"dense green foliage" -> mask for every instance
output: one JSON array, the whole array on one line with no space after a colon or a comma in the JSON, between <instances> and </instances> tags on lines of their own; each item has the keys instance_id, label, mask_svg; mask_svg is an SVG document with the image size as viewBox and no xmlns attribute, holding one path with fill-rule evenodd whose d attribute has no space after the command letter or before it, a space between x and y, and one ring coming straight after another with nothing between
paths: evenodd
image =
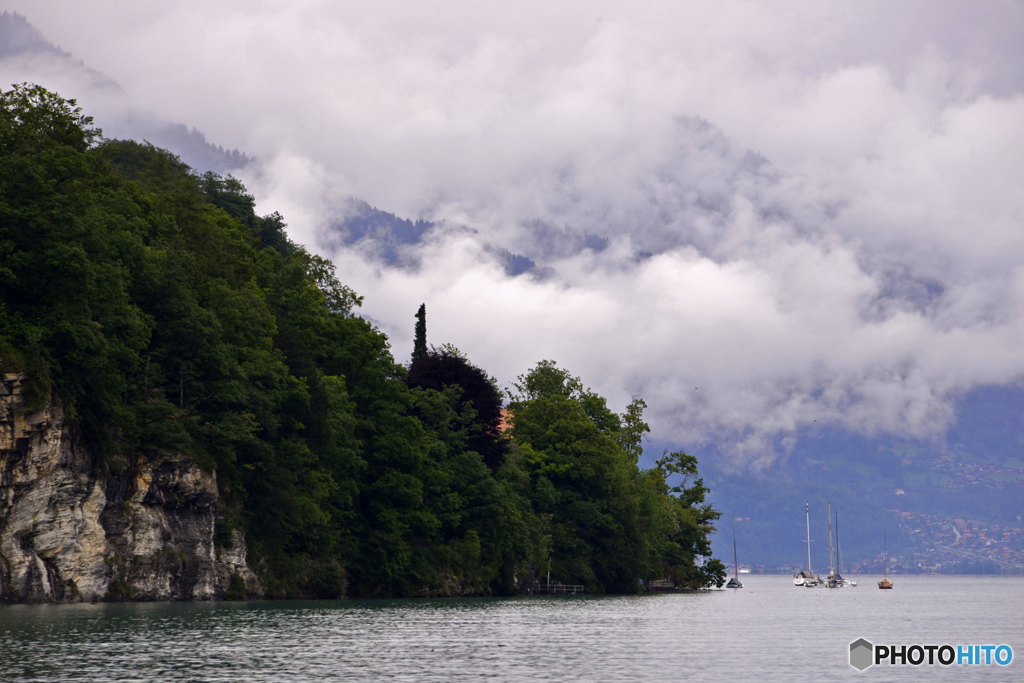
<instances>
[{"instance_id":1,"label":"dense green foliage","mask_svg":"<svg viewBox=\"0 0 1024 683\"><path fill-rule=\"evenodd\" d=\"M543 361L517 382L518 395L509 407L513 412L513 434L520 451L522 464L529 476L529 497L547 535L553 568L561 576L571 576L599 591L630 592L637 589L637 578L669 576L689 587L720 583L724 568L716 559L698 567L697 557L711 555L707 536L719 514L703 501L707 491L696 477L696 459L681 453L666 454L653 470L643 471L636 466L640 445L639 435L646 427L640 418L641 402L636 400L624 417L609 410L603 398L584 388L579 379L549 361Z\"/></svg>"},{"instance_id":2,"label":"dense green foliage","mask_svg":"<svg viewBox=\"0 0 1024 683\"><path fill-rule=\"evenodd\" d=\"M460 393L456 399L459 411L472 410L472 426L466 437L466 446L480 455L492 471L497 472L505 460L509 447L509 441L501 437L500 426L502 406L502 392L498 389L497 384L485 371L473 365L456 351L449 348L435 348L414 356L409 368L407 383L410 387L443 391L448 387L457 387Z\"/></svg>"},{"instance_id":3,"label":"dense green foliage","mask_svg":"<svg viewBox=\"0 0 1024 683\"><path fill-rule=\"evenodd\" d=\"M368 596L515 593L525 589L551 564L553 580L585 584L588 591L638 591L638 579L668 576L694 588L722 582L722 565L713 559L699 567L717 513L706 505L694 458L670 453L651 471L636 467L646 426L638 398L622 417L553 362L542 362L522 378L514 409L513 440L498 435L501 396L486 373L449 349L425 351L425 315L419 317L423 351L408 370L394 361L386 337L353 312L363 300L339 281L332 264L288 240L281 215L257 216L253 199L237 179L195 174L170 153L147 144L104 140L74 104L38 87L23 85L0 95L0 366L30 372L35 401L58 400L96 458L97 473L115 471L166 449L187 453L217 475L221 496L218 543L231 544L235 528L246 532L253 565L272 596L330 596Z\"/></svg>"}]
</instances>

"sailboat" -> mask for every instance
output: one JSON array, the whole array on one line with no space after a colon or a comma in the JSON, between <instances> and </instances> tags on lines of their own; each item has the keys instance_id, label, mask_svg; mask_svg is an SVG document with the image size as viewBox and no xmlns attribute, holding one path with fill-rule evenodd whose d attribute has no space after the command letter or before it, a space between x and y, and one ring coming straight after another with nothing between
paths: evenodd
<instances>
[{"instance_id":1,"label":"sailboat","mask_svg":"<svg viewBox=\"0 0 1024 683\"><path fill-rule=\"evenodd\" d=\"M828 506L829 530L829 555L830 569L825 581L825 586L829 588L834 588L842 586L839 582L842 579L836 573L834 563L834 556L832 542L832 521L831 504L829 501Z\"/></svg>"},{"instance_id":2,"label":"sailboat","mask_svg":"<svg viewBox=\"0 0 1024 683\"><path fill-rule=\"evenodd\" d=\"M846 586L857 587L857 581L851 581L844 578L841 575L844 571L841 550L841 544L839 540L838 527L838 513L836 512L835 522L836 520L836 539L840 571L839 581L841 586Z\"/></svg>"},{"instance_id":3,"label":"sailboat","mask_svg":"<svg viewBox=\"0 0 1024 683\"><path fill-rule=\"evenodd\" d=\"M835 516L836 526L836 548L833 550L832 541L832 527L831 522L832 518L831 505L829 502L829 514L830 518L829 531L829 542L830 570L825 582L825 585L830 588L835 588L856 585L843 578L841 571L841 550L839 546L838 529L838 516L837 511Z\"/></svg>"},{"instance_id":4,"label":"sailboat","mask_svg":"<svg viewBox=\"0 0 1024 683\"><path fill-rule=\"evenodd\" d=\"M887 530L884 528L885 557L884 562L884 570L885 574L883 580L878 581L878 587L881 589L891 589L893 586L893 582L887 578L888 559L887 556Z\"/></svg>"},{"instance_id":5,"label":"sailboat","mask_svg":"<svg viewBox=\"0 0 1024 683\"><path fill-rule=\"evenodd\" d=\"M728 588L743 588L742 584L738 579L738 559L736 542L735 523L735 515L733 512L734 562L734 577L730 578L725 587Z\"/></svg>"},{"instance_id":6,"label":"sailboat","mask_svg":"<svg viewBox=\"0 0 1024 683\"><path fill-rule=\"evenodd\" d=\"M811 558L810 545L811 541L809 537L809 502L805 502L807 526L807 540L806 540L808 552L808 570L800 572L794 576L793 581L794 585L805 587L815 587L820 585L820 579L813 574L811 567Z\"/></svg>"}]
</instances>

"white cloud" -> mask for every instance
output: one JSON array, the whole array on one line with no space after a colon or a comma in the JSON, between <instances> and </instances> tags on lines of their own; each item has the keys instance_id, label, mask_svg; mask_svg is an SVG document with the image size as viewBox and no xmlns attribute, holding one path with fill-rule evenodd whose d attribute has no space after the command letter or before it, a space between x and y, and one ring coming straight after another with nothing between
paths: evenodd
<instances>
[{"instance_id":1,"label":"white cloud","mask_svg":"<svg viewBox=\"0 0 1024 683\"><path fill-rule=\"evenodd\" d=\"M87 91L99 117L133 108L198 127L216 142L260 156L263 165L244 177L264 212L281 211L300 242L335 245L323 232L349 195L405 217L444 221L416 252L417 268L386 268L355 247L334 252L340 276L366 297L366 311L390 335L399 359L409 353L413 312L426 301L430 341L453 343L507 384L539 359L553 358L623 407L631 394L644 394L662 439L727 440L736 456L759 462L771 457L772 441L816 420L868 431L934 437L950 422L950 394L978 384L1014 382L1024 374L1024 193L1024 57L1019 40L1024 12L1017 3L911 2L520 3L495 10L478 3L184 2L34 2L9 2L54 41L125 86L125 97ZM550 227L607 237L604 251L557 249L538 241L537 220ZM557 273L556 278L507 277L486 244L528 255Z\"/></svg>"}]
</instances>

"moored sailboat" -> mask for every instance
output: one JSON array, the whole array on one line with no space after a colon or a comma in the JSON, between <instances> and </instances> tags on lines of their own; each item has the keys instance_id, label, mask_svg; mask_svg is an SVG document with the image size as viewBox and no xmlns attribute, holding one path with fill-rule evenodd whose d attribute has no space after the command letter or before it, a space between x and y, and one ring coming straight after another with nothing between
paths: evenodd
<instances>
[{"instance_id":1,"label":"moored sailboat","mask_svg":"<svg viewBox=\"0 0 1024 683\"><path fill-rule=\"evenodd\" d=\"M834 588L850 586L856 587L856 582L852 582L844 578L842 574L841 545L839 545L838 526L838 513L836 512L835 520L836 534L836 546L833 550L832 543L832 518L831 505L829 502L829 513L830 517L829 532L829 541L830 571L826 578L825 585L830 588Z\"/></svg>"},{"instance_id":2,"label":"moored sailboat","mask_svg":"<svg viewBox=\"0 0 1024 683\"><path fill-rule=\"evenodd\" d=\"M814 576L811 566L811 557L810 546L811 540L809 537L809 502L805 502L806 521L807 529L807 541L806 539L808 554L808 570L800 572L794 576L793 581L794 585L800 587L818 587L821 583L820 577Z\"/></svg>"},{"instance_id":3,"label":"moored sailboat","mask_svg":"<svg viewBox=\"0 0 1024 683\"><path fill-rule=\"evenodd\" d=\"M841 586L846 586L857 587L857 581L851 581L842 577L841 574L845 572L843 565L841 550L841 544L839 540L838 523L838 512L836 512L835 522L836 520L836 540L839 562L840 573L839 580Z\"/></svg>"},{"instance_id":4,"label":"moored sailboat","mask_svg":"<svg viewBox=\"0 0 1024 683\"><path fill-rule=\"evenodd\" d=\"M832 544L832 519L831 504L829 501L828 506L828 514L829 524L828 528L829 538L829 561L830 565L829 572L825 580L825 586L829 588L841 587L841 582L842 578L837 573L835 568L833 547Z\"/></svg>"},{"instance_id":5,"label":"moored sailboat","mask_svg":"<svg viewBox=\"0 0 1024 683\"><path fill-rule=\"evenodd\" d=\"M795 586L802 586L809 587L812 585L816 585L818 579L810 572L805 570L794 575L793 581Z\"/></svg>"},{"instance_id":6,"label":"moored sailboat","mask_svg":"<svg viewBox=\"0 0 1024 683\"><path fill-rule=\"evenodd\" d=\"M884 578L878 582L878 587L881 589L891 589L893 586L893 582L887 578L888 559L887 556L887 529L884 528L884 545L885 549L884 560Z\"/></svg>"},{"instance_id":7,"label":"moored sailboat","mask_svg":"<svg viewBox=\"0 0 1024 683\"><path fill-rule=\"evenodd\" d=\"M726 584L725 588L741 588L743 587L742 583L738 580L738 559L735 528L735 515L733 512L733 529L734 551L734 575Z\"/></svg>"}]
</instances>

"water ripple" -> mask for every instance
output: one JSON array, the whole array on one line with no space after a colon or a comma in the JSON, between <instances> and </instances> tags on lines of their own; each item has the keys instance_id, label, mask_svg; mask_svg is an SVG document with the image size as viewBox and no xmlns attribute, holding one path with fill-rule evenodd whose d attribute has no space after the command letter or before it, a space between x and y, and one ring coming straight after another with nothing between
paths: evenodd
<instances>
[{"instance_id":1,"label":"water ripple","mask_svg":"<svg viewBox=\"0 0 1024 683\"><path fill-rule=\"evenodd\" d=\"M857 589L809 590L792 587L788 577L748 576L741 591L643 596L579 596L498 599L4 606L0 610L0 681L254 682L301 681L515 681L844 680L873 673L898 673L899 680L1004 679L1010 671L1001 667L921 667L859 674L847 665L848 644L860 636L878 643L1007 643L1023 658L1024 578L902 577L894 591L878 591L868 576Z\"/></svg>"}]
</instances>

